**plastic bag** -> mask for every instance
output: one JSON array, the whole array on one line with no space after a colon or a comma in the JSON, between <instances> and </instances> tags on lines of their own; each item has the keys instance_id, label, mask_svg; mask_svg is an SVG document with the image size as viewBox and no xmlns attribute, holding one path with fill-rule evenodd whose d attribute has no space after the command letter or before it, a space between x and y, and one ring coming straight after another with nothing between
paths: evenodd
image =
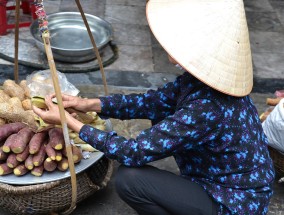
<instances>
[{"instance_id":1,"label":"plastic bag","mask_svg":"<svg viewBox=\"0 0 284 215\"><path fill-rule=\"evenodd\" d=\"M283 107L284 102L284 98L280 100L280 101L262 124L262 125L264 132L268 138L268 144L272 147L278 150L283 153L284 151L284 105Z\"/></svg>"},{"instance_id":2,"label":"plastic bag","mask_svg":"<svg viewBox=\"0 0 284 215\"><path fill-rule=\"evenodd\" d=\"M35 96L39 96L44 97L47 95L54 93L54 90L53 83L50 70L44 70L40 71L36 71L26 77L26 79L27 83L28 88L29 86L31 97ZM58 79L61 91L61 92L65 94L74 96L78 95L79 91L74 85L69 82L64 74L57 71Z\"/></svg>"}]
</instances>

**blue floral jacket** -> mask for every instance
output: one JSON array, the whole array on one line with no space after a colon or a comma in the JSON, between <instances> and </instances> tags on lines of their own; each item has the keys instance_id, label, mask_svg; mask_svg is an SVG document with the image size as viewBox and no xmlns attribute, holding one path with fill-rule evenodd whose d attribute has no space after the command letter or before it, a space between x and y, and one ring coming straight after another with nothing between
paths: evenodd
<instances>
[{"instance_id":1,"label":"blue floral jacket","mask_svg":"<svg viewBox=\"0 0 284 215\"><path fill-rule=\"evenodd\" d=\"M180 170L181 175L197 183L205 189L208 193L220 206L219 214L251 214L255 215L267 213L269 201L272 194L272 185L274 178L274 168L267 147L267 139L264 133L255 107L249 96L241 97L234 97L223 94L207 86L186 72L174 81L156 90L149 90L146 94L113 95L101 98L102 108L102 115L120 119L132 119L137 118L149 119L155 122L152 127L141 132L136 139L128 139L117 135L115 131L107 132L98 130L88 125L84 125L80 132L81 139L91 144L100 151L104 152L106 156L128 166L141 166L147 163L170 156L174 157Z\"/></svg>"}]
</instances>

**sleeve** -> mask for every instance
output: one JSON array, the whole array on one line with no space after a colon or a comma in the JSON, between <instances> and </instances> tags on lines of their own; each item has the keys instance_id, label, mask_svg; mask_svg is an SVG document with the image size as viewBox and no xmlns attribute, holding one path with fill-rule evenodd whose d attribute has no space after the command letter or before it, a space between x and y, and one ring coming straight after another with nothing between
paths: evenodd
<instances>
[{"instance_id":1,"label":"sleeve","mask_svg":"<svg viewBox=\"0 0 284 215\"><path fill-rule=\"evenodd\" d=\"M107 132L96 129L87 125L83 126L80 132L80 138L104 153L108 157L128 166L141 166L149 162L150 162L174 155L175 153L197 147L215 138L218 132L220 117L220 109L216 110L216 106L210 100L195 100L193 103L186 107L180 109L172 115L167 117L163 120L154 126L141 132L136 139L127 139L118 135L114 132Z\"/></svg>"},{"instance_id":2,"label":"sleeve","mask_svg":"<svg viewBox=\"0 0 284 215\"><path fill-rule=\"evenodd\" d=\"M150 90L144 94L136 94L124 95L118 94L104 97L100 97L102 110L100 115L119 119L123 120L128 119L148 119L154 121L159 121L174 112L176 107L178 95L180 92L180 75L175 81L167 84L162 88L155 90Z\"/></svg>"}]
</instances>

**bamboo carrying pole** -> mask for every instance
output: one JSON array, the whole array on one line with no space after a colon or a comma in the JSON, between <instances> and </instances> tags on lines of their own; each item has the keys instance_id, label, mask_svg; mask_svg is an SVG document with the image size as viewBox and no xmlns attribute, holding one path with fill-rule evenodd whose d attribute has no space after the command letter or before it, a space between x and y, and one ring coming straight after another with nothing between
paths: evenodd
<instances>
[{"instance_id":1,"label":"bamboo carrying pole","mask_svg":"<svg viewBox=\"0 0 284 215\"><path fill-rule=\"evenodd\" d=\"M56 67L55 65L49 39L49 34L44 34L46 35L42 35L43 40L46 53L51 73L55 92L59 110L63 132L67 154L68 161L71 178L72 194L72 200L70 208L65 212L63 213L67 214L71 213L76 207L77 197L77 186L75 169L73 159L72 150L69 137L67 123L65 112L63 105L61 90L59 84Z\"/></svg>"},{"instance_id":2,"label":"bamboo carrying pole","mask_svg":"<svg viewBox=\"0 0 284 215\"><path fill-rule=\"evenodd\" d=\"M105 75L104 70L103 64L100 56L99 51L96 44L95 40L91 31L87 20L82 7L80 1L81 0L75 0L75 1L80 12L85 25L91 41L98 61L101 73L104 86L104 89L105 95L108 95L108 91L106 79Z\"/></svg>"},{"instance_id":3,"label":"bamboo carrying pole","mask_svg":"<svg viewBox=\"0 0 284 215\"><path fill-rule=\"evenodd\" d=\"M77 196L77 185L75 169L73 159L72 150L69 137L67 123L65 112L63 105L62 96L60 87L56 68L52 52L49 37L50 39L50 35L48 31L46 31L42 33L42 37L48 62L52 78L54 88L58 105L63 132L68 161L70 174L71 176L72 195L72 199L71 204L69 209L62 214L69 214L76 208ZM43 0L35 0L35 2L39 4L43 4ZM43 10L43 8L40 9Z\"/></svg>"},{"instance_id":4,"label":"bamboo carrying pole","mask_svg":"<svg viewBox=\"0 0 284 215\"><path fill-rule=\"evenodd\" d=\"M15 32L14 49L14 78L16 83L20 82L19 81L18 62L18 50L19 32L19 27L20 9L20 0L16 0L15 17Z\"/></svg>"}]
</instances>

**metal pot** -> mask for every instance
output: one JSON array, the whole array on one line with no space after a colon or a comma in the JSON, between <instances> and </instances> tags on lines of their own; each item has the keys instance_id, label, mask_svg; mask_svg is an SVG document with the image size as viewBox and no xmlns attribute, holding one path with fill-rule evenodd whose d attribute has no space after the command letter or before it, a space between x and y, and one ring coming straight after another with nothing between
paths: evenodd
<instances>
[{"instance_id":1,"label":"metal pot","mask_svg":"<svg viewBox=\"0 0 284 215\"><path fill-rule=\"evenodd\" d=\"M60 12L48 15L48 26L50 33L51 37L50 41L54 59L60 61L72 63L76 63L89 61L95 58L93 47L86 28L80 13L78 12ZM86 17L94 38L99 51L104 47L112 40L113 34L112 26L106 21L96 16L88 14L85 14ZM40 34L37 19L30 25L30 31L35 41L38 48L45 53L44 45Z\"/></svg>"}]
</instances>

